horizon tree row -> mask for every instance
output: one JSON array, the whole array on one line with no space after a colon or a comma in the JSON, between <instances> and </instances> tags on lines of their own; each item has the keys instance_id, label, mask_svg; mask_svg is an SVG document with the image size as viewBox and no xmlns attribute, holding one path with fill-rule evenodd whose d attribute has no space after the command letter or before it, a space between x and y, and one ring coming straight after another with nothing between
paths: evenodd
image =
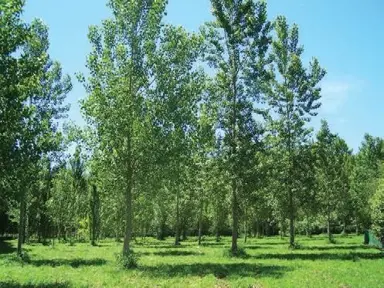
<instances>
[{"instance_id":1,"label":"horizon tree row","mask_svg":"<svg viewBox=\"0 0 384 288\"><path fill-rule=\"evenodd\" d=\"M173 234L176 246L189 235L196 235L200 245L203 235L226 235L230 232L232 239L231 253L238 254L238 234L258 236L275 234L288 235L290 246L295 248L295 234L320 232L325 228L331 243L334 231L346 233L353 224L357 233L372 226L378 235L383 235L382 211L383 199L381 164L384 159L384 140L366 135L358 153L354 154L343 139L331 132L326 121L322 121L320 129L314 137L310 124L321 105L320 83L326 73L315 57L307 66L302 59L304 50L299 41L298 25L289 25L285 17L280 16L274 21L267 19L267 2L248 0L211 0L213 21L202 25L199 32L191 33L180 27L165 23L167 0L108 0L113 15L98 26L90 26L88 36L92 49L87 58L88 75L76 75L88 94L81 102L81 110L86 121L86 127L60 126L59 120L67 115L68 109L64 101L72 86L69 76L63 76L60 64L49 58L48 28L37 19L28 25L21 20L23 0L6 0L0 9L0 67L7 67L0 70L0 133L0 190L2 194L0 208L5 216L3 223L9 223L9 219L18 224L19 254L23 242L35 236L42 241L52 238L74 241L90 239L93 246L99 237L124 237L123 254L130 254L132 237L151 235L160 239ZM68 155L68 146L77 145L73 155Z\"/></svg>"}]
</instances>

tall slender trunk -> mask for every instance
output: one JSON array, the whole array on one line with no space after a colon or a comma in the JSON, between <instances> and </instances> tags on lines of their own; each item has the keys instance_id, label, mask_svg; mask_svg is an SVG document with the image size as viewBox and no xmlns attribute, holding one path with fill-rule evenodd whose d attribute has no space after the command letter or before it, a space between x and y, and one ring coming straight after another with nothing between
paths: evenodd
<instances>
[{"instance_id":1,"label":"tall slender trunk","mask_svg":"<svg viewBox=\"0 0 384 288\"><path fill-rule=\"evenodd\" d=\"M216 242L219 242L220 240L220 236L219 229L220 228L216 227Z\"/></svg>"},{"instance_id":2,"label":"tall slender trunk","mask_svg":"<svg viewBox=\"0 0 384 288\"><path fill-rule=\"evenodd\" d=\"M247 207L245 207L244 214L244 243L248 242L247 241L248 228L247 225Z\"/></svg>"},{"instance_id":3,"label":"tall slender trunk","mask_svg":"<svg viewBox=\"0 0 384 288\"><path fill-rule=\"evenodd\" d=\"M180 219L179 202L179 190L177 186L176 197L176 219L175 236L175 246L180 245Z\"/></svg>"},{"instance_id":4,"label":"tall slender trunk","mask_svg":"<svg viewBox=\"0 0 384 288\"><path fill-rule=\"evenodd\" d=\"M28 243L29 243L29 220L28 213L27 204L25 201L24 210L24 227L23 244Z\"/></svg>"},{"instance_id":5,"label":"tall slender trunk","mask_svg":"<svg viewBox=\"0 0 384 288\"><path fill-rule=\"evenodd\" d=\"M331 220L330 219L330 214L328 210L327 217L327 233L328 239L331 243L332 239L331 229L330 225L332 224L330 224Z\"/></svg>"},{"instance_id":6,"label":"tall slender trunk","mask_svg":"<svg viewBox=\"0 0 384 288\"><path fill-rule=\"evenodd\" d=\"M215 229L216 235L216 242L219 242L220 240L220 213L219 204L219 200L217 197L216 202L216 225Z\"/></svg>"},{"instance_id":7,"label":"tall slender trunk","mask_svg":"<svg viewBox=\"0 0 384 288\"><path fill-rule=\"evenodd\" d=\"M294 247L295 241L294 243L295 239L294 220L294 212L293 201L293 197L291 188L289 188L289 215L290 233L290 246L293 247Z\"/></svg>"},{"instance_id":8,"label":"tall slender trunk","mask_svg":"<svg viewBox=\"0 0 384 288\"><path fill-rule=\"evenodd\" d=\"M202 235L202 226L203 210L203 202L204 201L200 200L200 204L199 219L198 237L198 245L201 245Z\"/></svg>"},{"instance_id":9,"label":"tall slender trunk","mask_svg":"<svg viewBox=\"0 0 384 288\"><path fill-rule=\"evenodd\" d=\"M343 222L343 226L342 235L345 235L346 233L346 220L344 217Z\"/></svg>"},{"instance_id":10,"label":"tall slender trunk","mask_svg":"<svg viewBox=\"0 0 384 288\"><path fill-rule=\"evenodd\" d=\"M306 236L308 237L312 237L311 232L310 224L309 220L310 221L309 217L307 217L306 230Z\"/></svg>"},{"instance_id":11,"label":"tall slender trunk","mask_svg":"<svg viewBox=\"0 0 384 288\"><path fill-rule=\"evenodd\" d=\"M18 238L17 253L20 257L22 254L22 245L24 242L24 236L25 218L25 214L26 210L25 208L26 204L25 193L23 193L22 197L21 195L20 210L19 222L18 233Z\"/></svg>"},{"instance_id":12,"label":"tall slender trunk","mask_svg":"<svg viewBox=\"0 0 384 288\"><path fill-rule=\"evenodd\" d=\"M181 234L182 238L182 241L186 241L187 239L187 228L186 227L182 227L184 228L179 230L183 232Z\"/></svg>"},{"instance_id":13,"label":"tall slender trunk","mask_svg":"<svg viewBox=\"0 0 384 288\"><path fill-rule=\"evenodd\" d=\"M98 205L97 196L97 186L93 184L92 187L90 207L91 209L91 215L90 213L91 219L90 218L91 228L90 234L91 241L91 245L94 246L96 245L96 240L97 236L96 234L98 217L97 212L99 211L96 211L97 209L96 205Z\"/></svg>"},{"instance_id":14,"label":"tall slender trunk","mask_svg":"<svg viewBox=\"0 0 384 288\"><path fill-rule=\"evenodd\" d=\"M132 202L132 179L132 171L130 167L129 166L128 173L128 178L125 197L126 211L126 226L124 238L123 250L123 254L125 254L129 252L130 248L130 242L132 238L133 219Z\"/></svg>"},{"instance_id":15,"label":"tall slender trunk","mask_svg":"<svg viewBox=\"0 0 384 288\"><path fill-rule=\"evenodd\" d=\"M236 186L236 180L233 180L232 183L232 243L231 250L233 254L236 254L237 252L237 248L238 228L238 204Z\"/></svg>"},{"instance_id":16,"label":"tall slender trunk","mask_svg":"<svg viewBox=\"0 0 384 288\"><path fill-rule=\"evenodd\" d=\"M256 237L259 238L261 237L261 233L260 224L258 219L256 219Z\"/></svg>"},{"instance_id":17,"label":"tall slender trunk","mask_svg":"<svg viewBox=\"0 0 384 288\"><path fill-rule=\"evenodd\" d=\"M244 226L244 243L248 242L247 241L248 231L247 226L247 222L245 219Z\"/></svg>"}]
</instances>

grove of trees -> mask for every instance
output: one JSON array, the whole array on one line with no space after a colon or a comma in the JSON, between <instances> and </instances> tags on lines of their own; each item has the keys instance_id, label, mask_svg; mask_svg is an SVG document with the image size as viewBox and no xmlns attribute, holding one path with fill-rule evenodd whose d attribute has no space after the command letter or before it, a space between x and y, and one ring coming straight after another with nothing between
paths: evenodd
<instances>
[{"instance_id":1,"label":"grove of trees","mask_svg":"<svg viewBox=\"0 0 384 288\"><path fill-rule=\"evenodd\" d=\"M199 246L206 235L232 236L231 253L237 254L240 233L246 238L273 235L289 236L290 246L295 248L295 234L311 235L326 232L331 243L333 233L358 233L372 228L379 237L384 237L384 178L382 163L384 159L384 140L367 134L356 152L322 120L320 130L314 134L311 124L321 105L321 82L326 73L316 58L305 64L303 56L304 49L299 40L299 28L281 15L274 20L268 18L266 2L253 0L211 0L213 21L203 24L198 33L191 33L182 28L165 23L167 0L108 0L113 17L89 28L88 38L92 48L85 62L89 73L76 75L87 93L80 104L86 124L83 128L64 122L70 108L63 103L72 87L71 78L63 73L60 63L49 57L49 29L38 19L26 24L21 18L24 0L7 0L0 3L0 234L18 235L18 253L22 254L22 244L34 238L41 242L56 239L69 242L88 241L94 246L100 238L124 239L122 254L130 252L132 242L136 237L151 236L161 239L172 235L179 246L188 236L197 236Z\"/></svg>"}]
</instances>

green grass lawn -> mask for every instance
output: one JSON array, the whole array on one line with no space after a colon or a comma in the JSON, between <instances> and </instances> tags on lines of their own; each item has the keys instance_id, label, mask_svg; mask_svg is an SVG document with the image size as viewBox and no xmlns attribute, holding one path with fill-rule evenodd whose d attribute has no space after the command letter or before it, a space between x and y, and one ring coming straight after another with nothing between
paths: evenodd
<instances>
[{"instance_id":1,"label":"green grass lawn","mask_svg":"<svg viewBox=\"0 0 384 288\"><path fill-rule=\"evenodd\" d=\"M384 254L378 250L361 245L364 237L336 237L336 244L327 244L325 237L319 236L313 238L301 237L296 238L301 248L294 250L288 250L287 240L274 237L259 239L250 239L243 246L248 256L243 258L230 258L226 255L230 245L230 238L225 238L217 244L212 238L205 238L203 245L199 247L194 239L190 238L179 247L174 247L171 239L160 241L149 238L135 242L133 250L140 255L139 268L132 270L123 270L116 265L115 254L122 250L122 244L111 241L101 241L97 247L92 247L88 244L77 244L73 246L66 244L55 244L54 248L37 244L24 245L30 259L27 263L22 263L15 255L16 241L0 242L0 287L135 287L336 287L384 287Z\"/></svg>"}]
</instances>

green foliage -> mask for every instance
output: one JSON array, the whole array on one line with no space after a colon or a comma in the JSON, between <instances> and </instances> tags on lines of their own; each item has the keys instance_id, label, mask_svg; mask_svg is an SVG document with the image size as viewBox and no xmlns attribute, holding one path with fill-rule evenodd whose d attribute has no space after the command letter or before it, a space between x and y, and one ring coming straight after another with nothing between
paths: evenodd
<instances>
[{"instance_id":1,"label":"green foliage","mask_svg":"<svg viewBox=\"0 0 384 288\"><path fill-rule=\"evenodd\" d=\"M250 257L250 256L243 247L238 247L236 252L232 251L232 249L228 249L224 250L223 256L226 257L233 258L231 257L237 258L241 258L245 259Z\"/></svg>"},{"instance_id":2,"label":"green foliage","mask_svg":"<svg viewBox=\"0 0 384 288\"><path fill-rule=\"evenodd\" d=\"M138 267L138 263L139 257L134 251L130 249L131 250L126 251L125 250L123 254L120 254L122 253L116 254L116 258L118 265L125 269L131 269L136 268Z\"/></svg>"},{"instance_id":3,"label":"green foliage","mask_svg":"<svg viewBox=\"0 0 384 288\"><path fill-rule=\"evenodd\" d=\"M139 281L141 286L153 286L153 277L160 286L181 286L186 277L191 285L216 286L267 285L284 287L299 283L308 286L330 278L330 286L350 285L342 275L340 281L328 276L336 272L313 263L303 268L307 274L296 273L297 279L315 277L317 282L280 281L286 270L292 272L306 260L337 261L330 266L338 268L341 261L360 262L376 259L376 253L364 254L358 245L337 246L358 239L345 236L355 230L373 228L379 237L384 235L382 165L384 158L384 140L366 134L358 152L353 155L346 142L323 121L319 132L313 137L311 122L321 104L320 83L326 73L315 57L307 67L303 62L304 51L299 41L299 29L280 15L273 23L267 18L267 2L248 0L211 0L213 21L205 24L198 33L190 33L185 28L163 24L167 0L108 0L112 16L97 26L90 26L88 36L92 49L87 58L87 76L77 75L88 95L79 103L87 125L81 128L63 121L68 111L65 99L72 87L70 76L64 76L60 63L50 58L48 28L40 19L25 24L21 17L24 0L7 0L0 3L0 217L13 234L18 229L18 254L23 258L22 245L31 241L46 242L58 238L58 248L51 251L32 245L28 247L51 255L64 253L62 243L68 243L65 250L70 254L81 250L80 257L59 259L31 253L31 258L14 265L25 264L27 276L12 271L0 286L10 286L27 277L24 286L34 282L29 277L38 271L35 266L108 266L113 259L111 251L116 252L123 237L123 252L116 257L120 266L137 271L125 271L89 269L106 277L91 286L122 286ZM295 234L305 234L313 238L300 238L301 244L295 243ZM85 280L76 279L73 286L86 286ZM244 237L244 246L237 247L240 232ZM94 259L82 259L87 253L99 255ZM11 267L14 259L5 257L4 263ZM54 280L61 285L55 274L43 282ZM333 234L343 232L336 244ZM279 234L273 244L268 236ZM293 251L287 251L287 235ZM104 242L105 238L114 238L116 243ZM306 245L319 240L319 247ZM116 282L111 279L114 271L118 274ZM318 235L326 231L328 240ZM323 269L324 275L311 273ZM349 265L344 272L357 268ZM88 239L93 247L84 246ZM155 236L159 241L146 237Z\"/></svg>"},{"instance_id":4,"label":"green foliage","mask_svg":"<svg viewBox=\"0 0 384 288\"><path fill-rule=\"evenodd\" d=\"M211 0L212 11L215 21L207 24L202 28L202 34L206 42L205 53L205 58L209 65L215 69L215 74L213 86L215 90L211 96L217 99L218 111L218 121L221 131L220 135L223 155L224 167L228 183L231 188L232 232L233 236L232 251L236 254L237 246L237 237L240 214L240 204L247 190L242 184L247 182L253 165L253 156L260 148L260 140L263 130L261 124L255 119L254 114L265 116L265 112L254 104L258 103L262 92L263 81L269 81L266 71L268 46L271 40L271 24L267 19L266 3L261 1L234 1Z\"/></svg>"},{"instance_id":5,"label":"green foliage","mask_svg":"<svg viewBox=\"0 0 384 288\"><path fill-rule=\"evenodd\" d=\"M381 177L379 184L375 193L371 199L371 209L372 221L373 223L372 228L374 232L379 239L384 239L384 177Z\"/></svg>"},{"instance_id":6,"label":"green foliage","mask_svg":"<svg viewBox=\"0 0 384 288\"><path fill-rule=\"evenodd\" d=\"M316 58L310 64L307 70L303 64L301 58L304 50L299 44L299 31L297 25L289 26L285 17L279 16L273 25L277 35L272 44L272 51L273 63L272 68L269 72L272 76L271 84L267 88L267 101L277 117L270 117L269 124L273 134L272 142L277 149L275 149L278 169L278 175L282 188L277 198L280 209L288 209L281 214L290 218L290 229L291 245L294 245L294 220L298 212L301 187L305 186L305 169L301 169L301 163L305 163L306 147L310 139L311 130L305 124L310 121L310 117L317 115L316 110L320 107L321 89L319 83L325 75L325 71L320 66Z\"/></svg>"}]
</instances>

